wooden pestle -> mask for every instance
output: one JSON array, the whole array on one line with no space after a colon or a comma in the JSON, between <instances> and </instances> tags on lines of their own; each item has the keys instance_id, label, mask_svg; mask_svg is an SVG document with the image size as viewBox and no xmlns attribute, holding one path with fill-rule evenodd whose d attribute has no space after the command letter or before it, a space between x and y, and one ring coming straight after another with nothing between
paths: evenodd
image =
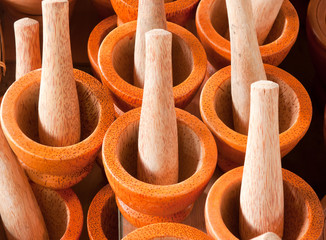
<instances>
[{"instance_id":1,"label":"wooden pestle","mask_svg":"<svg viewBox=\"0 0 326 240\"><path fill-rule=\"evenodd\" d=\"M229 21L231 50L231 89L233 112L234 129L241 134L247 134L248 130L250 109L250 85L255 82L261 79L267 79L260 53L253 21L252 16L252 11L250 1L246 0L241 0L237 1L231 0L226 0Z\"/></svg>"},{"instance_id":2,"label":"wooden pestle","mask_svg":"<svg viewBox=\"0 0 326 240\"><path fill-rule=\"evenodd\" d=\"M135 44L134 59L134 85L138 87L143 88L144 87L145 71L145 59L146 59L145 55L146 51L145 40L145 33L153 29L166 29L166 18L164 4L164 0L139 0L138 10L137 25Z\"/></svg>"},{"instance_id":3,"label":"wooden pestle","mask_svg":"<svg viewBox=\"0 0 326 240\"><path fill-rule=\"evenodd\" d=\"M263 44L270 31L279 12L283 2L283 0L275 0L271 1L267 0L251 0L252 4L253 16L259 45Z\"/></svg>"},{"instance_id":4,"label":"wooden pestle","mask_svg":"<svg viewBox=\"0 0 326 240\"><path fill-rule=\"evenodd\" d=\"M160 29L155 29L146 33L146 63L145 82L139 127L138 150L138 158L137 169L138 179L152 184L163 185L174 184L178 182L178 148L177 125L172 86L172 34L166 30Z\"/></svg>"},{"instance_id":5,"label":"wooden pestle","mask_svg":"<svg viewBox=\"0 0 326 240\"><path fill-rule=\"evenodd\" d=\"M282 5L283 1L284 0L265 1L267 0L251 0L252 6L253 20L254 18L254 25L256 30L257 38L259 45L263 45L265 40L267 37L273 25ZM228 30L225 34L225 38L229 39L230 37L230 33Z\"/></svg>"},{"instance_id":6,"label":"wooden pestle","mask_svg":"<svg viewBox=\"0 0 326 240\"><path fill-rule=\"evenodd\" d=\"M17 20L14 24L15 40L16 52L16 80L17 80L24 75L29 72L36 69L41 68L40 40L39 39L39 24L36 20L29 18L24 18Z\"/></svg>"},{"instance_id":7,"label":"wooden pestle","mask_svg":"<svg viewBox=\"0 0 326 240\"><path fill-rule=\"evenodd\" d=\"M8 240L15 239L33 240L36 239L49 239L45 224L39 207L27 178L15 155L10 148L0 126L0 147L1 145L0 156L0 213L7 237Z\"/></svg>"},{"instance_id":8,"label":"wooden pestle","mask_svg":"<svg viewBox=\"0 0 326 240\"><path fill-rule=\"evenodd\" d=\"M80 115L78 98L75 80L74 78L70 44L68 6L68 0L46 0L42 2L43 26L43 53L42 70L39 101L39 134L41 143L52 146L65 146L74 144L80 141Z\"/></svg>"},{"instance_id":9,"label":"wooden pestle","mask_svg":"<svg viewBox=\"0 0 326 240\"><path fill-rule=\"evenodd\" d=\"M270 232L268 232L252 239L250 240L281 240L281 239L277 234Z\"/></svg>"},{"instance_id":10,"label":"wooden pestle","mask_svg":"<svg viewBox=\"0 0 326 240\"><path fill-rule=\"evenodd\" d=\"M239 216L240 222L239 226L240 230L241 239L250 239L267 232L274 232L281 238L283 234L284 204L282 171L279 138L278 111L279 87L276 83L269 81L259 81L251 85L251 107L248 136L244 167L240 195L240 211Z\"/></svg>"}]
</instances>

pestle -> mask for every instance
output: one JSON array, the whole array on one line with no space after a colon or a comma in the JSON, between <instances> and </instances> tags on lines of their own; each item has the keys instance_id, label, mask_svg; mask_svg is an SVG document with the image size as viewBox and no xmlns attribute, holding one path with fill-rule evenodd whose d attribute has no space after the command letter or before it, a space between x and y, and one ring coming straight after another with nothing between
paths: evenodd
<instances>
[{"instance_id":1,"label":"pestle","mask_svg":"<svg viewBox=\"0 0 326 240\"><path fill-rule=\"evenodd\" d=\"M256 31L258 43L259 45L263 45L265 40L267 37L273 25L278 14L283 3L283 0L265 1L267 0L251 0L253 17L254 21L254 24ZM229 31L227 31L225 35L226 38L229 39L230 35Z\"/></svg>"},{"instance_id":2,"label":"pestle","mask_svg":"<svg viewBox=\"0 0 326 240\"><path fill-rule=\"evenodd\" d=\"M172 34L166 30L160 29L155 29L146 33L146 63L145 82L139 127L138 150L138 160L137 169L138 179L152 184L163 185L174 184L178 182L178 148L177 125L172 86Z\"/></svg>"},{"instance_id":3,"label":"pestle","mask_svg":"<svg viewBox=\"0 0 326 240\"><path fill-rule=\"evenodd\" d=\"M252 0L252 7L253 17L257 35L257 37L259 45L263 44L271 29L278 14L283 3L283 0L275 0L271 1L261 0Z\"/></svg>"},{"instance_id":4,"label":"pestle","mask_svg":"<svg viewBox=\"0 0 326 240\"><path fill-rule=\"evenodd\" d=\"M6 233L8 240L15 239L21 239L30 240L39 239L41 240L48 239L48 235L44 221L39 207L27 178L23 170L14 154L10 148L0 126L0 147L1 145L0 155L0 214Z\"/></svg>"},{"instance_id":5,"label":"pestle","mask_svg":"<svg viewBox=\"0 0 326 240\"><path fill-rule=\"evenodd\" d=\"M79 105L76 85L73 73L73 67L71 54L69 28L69 5L67 0L46 0L42 2L43 24L43 52L42 71L40 89L38 115L39 113L39 134L41 143L52 146L65 146L77 143L80 139L80 118Z\"/></svg>"},{"instance_id":6,"label":"pestle","mask_svg":"<svg viewBox=\"0 0 326 240\"><path fill-rule=\"evenodd\" d=\"M138 11L137 26L135 42L134 59L134 85L138 87L143 88L144 87L145 71L145 55L146 51L145 40L145 33L153 29L167 29L166 22L166 18L164 4L164 0L139 0Z\"/></svg>"},{"instance_id":7,"label":"pestle","mask_svg":"<svg viewBox=\"0 0 326 240\"><path fill-rule=\"evenodd\" d=\"M269 81L259 81L251 85L251 107L247 145L244 166L240 196L240 208L239 216L240 222L239 226L241 239L250 239L266 232L273 232L282 237L283 233L284 211L284 200L279 137L278 113L279 87L276 83Z\"/></svg>"},{"instance_id":8,"label":"pestle","mask_svg":"<svg viewBox=\"0 0 326 240\"><path fill-rule=\"evenodd\" d=\"M261 235L257 237L250 239L253 240L281 240L281 238L276 234L271 232L267 232L267 233Z\"/></svg>"},{"instance_id":9,"label":"pestle","mask_svg":"<svg viewBox=\"0 0 326 240\"><path fill-rule=\"evenodd\" d=\"M233 112L234 127L236 131L243 134L247 134L248 130L250 109L250 85L255 82L261 79L267 79L262 61L252 18L252 11L250 1L244 0L235 1L231 0L226 1L229 20L231 51L231 89Z\"/></svg>"},{"instance_id":10,"label":"pestle","mask_svg":"<svg viewBox=\"0 0 326 240\"><path fill-rule=\"evenodd\" d=\"M17 80L24 75L29 72L36 69L41 68L40 40L39 39L39 24L36 20L29 18L24 18L17 20L14 24L15 40L16 52L16 80Z\"/></svg>"}]
</instances>

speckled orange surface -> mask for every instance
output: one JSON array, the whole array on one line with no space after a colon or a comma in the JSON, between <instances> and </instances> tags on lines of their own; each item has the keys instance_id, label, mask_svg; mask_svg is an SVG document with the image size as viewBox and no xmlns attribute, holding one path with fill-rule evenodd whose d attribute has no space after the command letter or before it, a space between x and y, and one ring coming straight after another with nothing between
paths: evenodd
<instances>
[{"instance_id":1,"label":"speckled orange surface","mask_svg":"<svg viewBox=\"0 0 326 240\"><path fill-rule=\"evenodd\" d=\"M93 162L101 146L106 131L114 119L114 113L112 101L109 93L107 89L103 87L101 83L93 77L79 70L74 70L79 100L82 127L81 136L81 141L76 144L65 147L54 147L43 145L39 143L37 124L37 114L38 96L41 74L41 70L36 70L27 74L18 81L14 82L4 95L1 110L1 122L3 130L10 145L20 161L24 163L28 174L32 180L44 186L57 189L67 188L75 184L88 174L92 167Z\"/></svg>"},{"instance_id":2,"label":"speckled orange surface","mask_svg":"<svg viewBox=\"0 0 326 240\"><path fill-rule=\"evenodd\" d=\"M284 208L285 212L284 219L284 229L283 240L294 239L307 240L318 239L322 232L324 219L322 206L316 194L310 186L302 178L287 170L283 169L284 199ZM205 219L207 232L215 239L224 240L236 240L239 236L238 224L239 220L239 199L243 167L239 167L226 173L215 182L208 194L205 207Z\"/></svg>"},{"instance_id":3,"label":"speckled orange surface","mask_svg":"<svg viewBox=\"0 0 326 240\"><path fill-rule=\"evenodd\" d=\"M115 201L115 197L114 193L109 185L104 186L96 195L92 201L90 206L88 210L87 219L87 227L89 238L92 240L103 240L105 239L118 240L118 212L117 207Z\"/></svg>"},{"instance_id":4,"label":"speckled orange surface","mask_svg":"<svg viewBox=\"0 0 326 240\"><path fill-rule=\"evenodd\" d=\"M113 95L113 99L115 103L121 110L125 112L133 108L140 107L142 102L143 89L133 86L133 57L136 28L137 21L133 21L122 25L110 32L103 41L99 51L98 60L102 75L102 82L109 87ZM195 95L205 77L207 64L206 55L204 49L199 41L195 36L185 29L173 23L167 22L167 30L173 34L172 58L174 87L173 90L176 107L183 108L190 102Z\"/></svg>"},{"instance_id":5,"label":"speckled orange surface","mask_svg":"<svg viewBox=\"0 0 326 240\"><path fill-rule=\"evenodd\" d=\"M87 48L88 52L88 56L92 69L93 73L96 78L101 79L100 74L100 70L98 64L98 54L100 46L103 40L107 35L110 32L117 26L117 17L118 16L114 15L103 20L98 24L96 26L92 31L88 39L88 43Z\"/></svg>"},{"instance_id":6,"label":"speckled orange surface","mask_svg":"<svg viewBox=\"0 0 326 240\"><path fill-rule=\"evenodd\" d=\"M83 226L83 213L81 204L76 194L71 189L59 190L54 190L46 188L36 184L31 183L31 185L36 198L39 205L46 224L50 239L73 240L79 239Z\"/></svg>"},{"instance_id":7,"label":"speckled orange surface","mask_svg":"<svg viewBox=\"0 0 326 240\"><path fill-rule=\"evenodd\" d=\"M173 22L183 26L190 18L194 16L199 0L177 0L169 3L165 3L165 9L167 21ZM112 5L114 9L122 23L131 22L129 21L137 20L138 10L138 0L111 0Z\"/></svg>"},{"instance_id":8,"label":"speckled orange surface","mask_svg":"<svg viewBox=\"0 0 326 240\"><path fill-rule=\"evenodd\" d=\"M196 26L198 35L206 51L208 59L217 70L230 64L231 55L230 46L230 41L225 38L224 37L225 32L228 27L225 0L202 0L198 6L196 14ZM289 0L285 0L280 10L280 12L270 33L266 40L264 45L260 46L260 51L262 56L263 62L276 66L280 64L287 55L295 42L299 31L299 19L296 11Z\"/></svg>"},{"instance_id":9,"label":"speckled orange surface","mask_svg":"<svg viewBox=\"0 0 326 240\"><path fill-rule=\"evenodd\" d=\"M224 172L238 166L243 165L247 141L247 136L236 132L233 128L232 106L231 97L231 67L229 66L220 70L209 79L204 87L201 95L200 108L202 119L214 135L216 140L219 151L219 158L218 165ZM274 66L265 64L264 66L268 80L270 80L278 83L280 87L280 99L279 104L280 112L279 116L280 140L281 155L283 157L292 150L305 134L309 128L312 116L312 106L310 98L307 92L303 86L298 80L288 73Z\"/></svg>"},{"instance_id":10,"label":"speckled orange surface","mask_svg":"<svg viewBox=\"0 0 326 240\"><path fill-rule=\"evenodd\" d=\"M175 223L158 223L156 224L152 224L138 229L132 232L123 238L123 240L139 240L164 239L173 239L194 240L209 240L213 239L201 231L197 229L183 224Z\"/></svg>"},{"instance_id":11,"label":"speckled orange surface","mask_svg":"<svg viewBox=\"0 0 326 240\"><path fill-rule=\"evenodd\" d=\"M217 158L217 151L215 142L212 135L205 125L192 115L180 109L176 109L177 122L178 126L179 160L179 183L171 185L154 185L142 182L136 179L137 148L138 130L140 115L140 107L126 113L116 120L109 129L104 139L102 152L105 171L110 184L116 195L118 206L126 219L130 221L138 227L155 222L160 217L165 217L164 221L182 221L178 214L190 207L203 191L213 174L215 169ZM122 201L126 206L120 206Z\"/></svg>"}]
</instances>

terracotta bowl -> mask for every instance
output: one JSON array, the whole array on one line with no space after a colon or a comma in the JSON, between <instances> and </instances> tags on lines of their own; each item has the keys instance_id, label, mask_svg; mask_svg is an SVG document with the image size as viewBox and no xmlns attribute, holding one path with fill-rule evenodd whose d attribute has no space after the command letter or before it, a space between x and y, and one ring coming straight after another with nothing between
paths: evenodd
<instances>
[{"instance_id":1,"label":"terracotta bowl","mask_svg":"<svg viewBox=\"0 0 326 240\"><path fill-rule=\"evenodd\" d=\"M117 206L115 200L115 196L109 184L108 184L99 191L94 198L91 203L88 210L87 221L87 226L89 238L92 240L103 240L107 239L114 240L118 240L118 211Z\"/></svg>"},{"instance_id":2,"label":"terracotta bowl","mask_svg":"<svg viewBox=\"0 0 326 240\"><path fill-rule=\"evenodd\" d=\"M166 17L167 21L173 22L179 25L183 26L187 25L188 20L192 19L194 17L199 0L177 0L173 1L165 2L165 7ZM132 21L137 20L138 12L138 0L110 0L115 12L118 16L118 25Z\"/></svg>"},{"instance_id":3,"label":"terracotta bowl","mask_svg":"<svg viewBox=\"0 0 326 240\"><path fill-rule=\"evenodd\" d=\"M59 190L54 190L37 185L32 183L31 186L40 208L46 224L50 239L55 240L68 240L79 239L83 226L83 213L81 204L76 194L71 189Z\"/></svg>"},{"instance_id":4,"label":"terracotta bowl","mask_svg":"<svg viewBox=\"0 0 326 240\"><path fill-rule=\"evenodd\" d=\"M322 78L323 85L326 91L326 72L325 68L326 56L326 10L325 12L326 6L326 0L311 0L308 7L306 22L306 30L311 54L313 58L314 65L316 69Z\"/></svg>"},{"instance_id":5,"label":"terracotta bowl","mask_svg":"<svg viewBox=\"0 0 326 240\"><path fill-rule=\"evenodd\" d=\"M126 113L116 120L111 126L106 134L103 144L103 162L105 171L110 184L116 195L116 200L119 210L130 223L137 227L159 222L181 222L188 216L192 209L193 204L203 191L208 183L214 172L216 166L217 156L217 151L213 136L204 124L198 119L187 112L180 109L176 109L178 131L179 153L179 183L171 185L155 185L146 183L136 179L137 173L138 135L138 131L140 115L140 107Z\"/></svg>"},{"instance_id":6,"label":"terracotta bowl","mask_svg":"<svg viewBox=\"0 0 326 240\"><path fill-rule=\"evenodd\" d=\"M206 234L199 230L190 226L178 223L156 223L137 229L129 234L122 239L125 240L141 240L164 239L173 239L194 240L209 240L213 239Z\"/></svg>"},{"instance_id":7,"label":"terracotta bowl","mask_svg":"<svg viewBox=\"0 0 326 240\"><path fill-rule=\"evenodd\" d=\"M101 79L99 66L98 65L98 55L100 46L103 40L113 29L117 27L117 17L118 16L114 15L103 20L98 24L95 27L92 31L89 37L87 49L88 49L88 57L91 64L93 75L100 80Z\"/></svg>"},{"instance_id":8,"label":"terracotta bowl","mask_svg":"<svg viewBox=\"0 0 326 240\"><path fill-rule=\"evenodd\" d=\"M113 11L112 5L110 0L91 0L91 1L98 13L101 18L106 18L114 14L115 14L114 9Z\"/></svg>"},{"instance_id":9,"label":"terracotta bowl","mask_svg":"<svg viewBox=\"0 0 326 240\"><path fill-rule=\"evenodd\" d=\"M284 205L284 231L282 240L295 239L318 239L322 232L324 218L321 204L316 194L310 186L302 178L287 170L283 169ZM215 239L224 240L234 240L239 239L239 206L240 192L243 169L242 166L222 175L213 185L208 194L205 207L205 221L208 234Z\"/></svg>"},{"instance_id":10,"label":"terracotta bowl","mask_svg":"<svg viewBox=\"0 0 326 240\"><path fill-rule=\"evenodd\" d=\"M114 101L118 108L125 112L133 108L140 107L142 103L142 99L143 89L133 86L133 69L135 37L137 21L133 21L122 25L112 31L106 36L101 45L99 52L99 64L101 72L102 82L109 87L113 95ZM178 25L168 22L167 25L167 30L171 32L173 36L172 43L173 86L174 97L176 107L183 108L190 102L195 95L205 77L207 63L205 51L196 37L188 31Z\"/></svg>"},{"instance_id":11,"label":"terracotta bowl","mask_svg":"<svg viewBox=\"0 0 326 240\"><path fill-rule=\"evenodd\" d=\"M221 170L226 171L239 166L243 165L245 155L247 140L247 136L239 133L234 130L233 125L231 92L231 65L220 70L211 77L207 82L201 94L200 108L202 119L214 135L219 151L219 159L218 164ZM280 145L282 158L291 151L301 139L309 128L312 116L312 106L310 98L304 87L298 80L288 73L274 66L265 64L265 69L268 80L278 83L280 88L279 113Z\"/></svg>"},{"instance_id":12,"label":"terracotta bowl","mask_svg":"<svg viewBox=\"0 0 326 240\"><path fill-rule=\"evenodd\" d=\"M38 129L38 116L37 112L40 82L41 76L41 68L27 74L18 81L14 82L4 95L1 110L1 124L6 137L12 149L22 164L31 180L46 187L58 189L64 189L73 186L87 176L91 170L95 159L100 148L106 131L114 119L114 114L112 101L107 90L102 86L100 82L91 76L79 70L74 70L79 101L81 117L81 141L76 144L65 147L55 147L43 145L39 143Z\"/></svg>"},{"instance_id":13,"label":"terracotta bowl","mask_svg":"<svg viewBox=\"0 0 326 240\"><path fill-rule=\"evenodd\" d=\"M230 41L224 37L224 36L228 29L228 21L225 0L202 0L199 5L196 14L196 26L198 35L206 51L209 62L217 69L224 67L230 64L231 55L230 48ZM264 44L259 48L262 56L263 62L276 66L280 64L287 55L296 40L299 29L299 19L296 11L289 0L284 0L283 4L272 28Z\"/></svg>"},{"instance_id":14,"label":"terracotta bowl","mask_svg":"<svg viewBox=\"0 0 326 240\"><path fill-rule=\"evenodd\" d=\"M29 15L42 15L42 3L41 5L42 0L0 0L4 5L16 12L17 12ZM76 0L68 0L69 2L70 15L73 10L76 2Z\"/></svg>"}]
</instances>

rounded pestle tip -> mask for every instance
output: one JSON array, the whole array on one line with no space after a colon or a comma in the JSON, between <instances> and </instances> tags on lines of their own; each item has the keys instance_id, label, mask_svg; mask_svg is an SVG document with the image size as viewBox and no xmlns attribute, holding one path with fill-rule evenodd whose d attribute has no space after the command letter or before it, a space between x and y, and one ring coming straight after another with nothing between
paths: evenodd
<instances>
[{"instance_id":1,"label":"rounded pestle tip","mask_svg":"<svg viewBox=\"0 0 326 240\"><path fill-rule=\"evenodd\" d=\"M260 91L261 90L265 90L279 88L279 85L276 83L271 81L265 80L261 80L251 84L251 90L255 89L256 90Z\"/></svg>"},{"instance_id":2,"label":"rounded pestle tip","mask_svg":"<svg viewBox=\"0 0 326 240\"><path fill-rule=\"evenodd\" d=\"M26 17L21 19L20 19L14 22L14 28L23 28L37 25L38 27L39 23L37 20L36 20Z\"/></svg>"}]
</instances>

